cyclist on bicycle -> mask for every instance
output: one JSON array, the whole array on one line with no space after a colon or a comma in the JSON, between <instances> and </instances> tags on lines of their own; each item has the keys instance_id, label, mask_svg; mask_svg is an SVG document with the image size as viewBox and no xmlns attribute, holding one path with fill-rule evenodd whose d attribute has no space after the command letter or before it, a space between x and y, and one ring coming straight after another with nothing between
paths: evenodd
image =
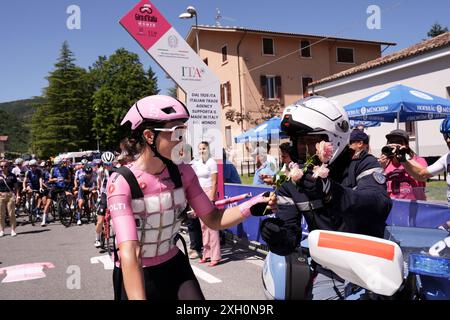
<instances>
[{"instance_id":1,"label":"cyclist on bicycle","mask_svg":"<svg viewBox=\"0 0 450 320\"><path fill-rule=\"evenodd\" d=\"M52 200L49 197L50 188L50 184L49 182L50 176L51 162L49 161L42 161L40 165L40 168L42 172L43 183L42 184L43 188L42 197L42 205L44 214L43 215L41 226L45 226L46 224L46 220L48 213L49 212L44 209L47 207L47 202Z\"/></svg>"},{"instance_id":2,"label":"cyclist on bicycle","mask_svg":"<svg viewBox=\"0 0 450 320\"><path fill-rule=\"evenodd\" d=\"M168 96L155 95L142 99L132 106L123 120L122 124L130 123L132 132L126 147L130 155L137 156L137 160L120 169L121 174L113 173L107 183L108 197L108 206L111 212L118 248L119 260L114 270L113 276L116 299L204 299L202 291L190 265L189 260L179 249L175 243L188 203L207 226L216 230L225 229L238 224L250 216L254 205L258 204L262 206L261 214L268 203L275 206L275 199L259 195L235 207L224 210L216 208L201 188L197 177L189 164L176 164L170 160L172 151L182 142L187 130L185 123L190 117L186 106L178 100Z\"/></svg>"},{"instance_id":3,"label":"cyclist on bicycle","mask_svg":"<svg viewBox=\"0 0 450 320\"><path fill-rule=\"evenodd\" d=\"M84 170L84 175L80 179L80 184L78 192L78 204L77 221L77 225L82 225L81 218L81 212L84 206L85 200L88 200L89 208L92 212L93 207L92 202L96 200L95 196L97 195L97 183L95 178L93 174L93 170L91 166L86 166Z\"/></svg>"},{"instance_id":4,"label":"cyclist on bicycle","mask_svg":"<svg viewBox=\"0 0 450 320\"><path fill-rule=\"evenodd\" d=\"M52 201L48 202L45 209L45 212L48 212L49 207L51 203L53 201L56 201L56 197L58 193L62 192L66 192L66 186L70 183L70 179L69 172L66 166L62 165L62 159L56 156L54 160L54 165L50 172L50 176L49 183L51 184L50 197Z\"/></svg>"},{"instance_id":5,"label":"cyclist on bicycle","mask_svg":"<svg viewBox=\"0 0 450 320\"><path fill-rule=\"evenodd\" d=\"M23 183L23 188L22 193L26 193L27 199L33 196L33 191L39 192L37 198L37 204L35 208L29 208L29 210L35 210L36 217L40 218L40 213L41 195L43 191L43 176L42 171L38 168L37 161L33 159L29 161L29 165L30 169L26 172L25 177Z\"/></svg>"},{"instance_id":6,"label":"cyclist on bicycle","mask_svg":"<svg viewBox=\"0 0 450 320\"><path fill-rule=\"evenodd\" d=\"M23 186L23 182L27 168L23 165L25 161L21 158L17 158L15 161L15 166L12 170L12 173L16 176L17 180L16 186L16 190L22 190ZM22 193L18 191L18 195L16 198L16 204L18 204L22 203Z\"/></svg>"},{"instance_id":7,"label":"cyclist on bicycle","mask_svg":"<svg viewBox=\"0 0 450 320\"><path fill-rule=\"evenodd\" d=\"M74 185L73 192L75 197L78 197L78 192L80 185L80 178L81 178L85 175L85 171L84 170L88 163L88 160L85 158L84 157L81 161L81 167L75 171L74 181Z\"/></svg>"},{"instance_id":8,"label":"cyclist on bicycle","mask_svg":"<svg viewBox=\"0 0 450 320\"><path fill-rule=\"evenodd\" d=\"M114 154L108 151L103 153L101 159L103 167L98 168L97 173L97 185L100 186L100 201L99 208L97 212L96 237L94 246L97 248L101 246L101 237L107 206L107 194L106 190L107 181L113 168L113 162L115 158Z\"/></svg>"}]
</instances>

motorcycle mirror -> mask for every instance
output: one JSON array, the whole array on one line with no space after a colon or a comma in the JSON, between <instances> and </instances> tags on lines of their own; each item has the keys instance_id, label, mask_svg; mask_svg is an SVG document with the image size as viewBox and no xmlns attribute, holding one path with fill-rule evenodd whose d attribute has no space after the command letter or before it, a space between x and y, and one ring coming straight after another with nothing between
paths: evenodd
<instances>
[{"instance_id":1,"label":"motorcycle mirror","mask_svg":"<svg viewBox=\"0 0 450 320\"><path fill-rule=\"evenodd\" d=\"M403 256L400 247L394 242L378 238L363 235L337 232L318 230L309 233L308 240L310 252L312 259L324 267L330 269L342 278L354 284L381 295L387 296L391 296L399 289L403 282Z\"/></svg>"}]
</instances>

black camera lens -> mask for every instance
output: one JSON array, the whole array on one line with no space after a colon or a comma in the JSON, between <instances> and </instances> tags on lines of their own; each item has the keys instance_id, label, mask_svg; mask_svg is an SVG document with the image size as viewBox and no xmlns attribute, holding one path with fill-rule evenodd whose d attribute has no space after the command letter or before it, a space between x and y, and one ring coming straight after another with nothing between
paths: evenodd
<instances>
[{"instance_id":1,"label":"black camera lens","mask_svg":"<svg viewBox=\"0 0 450 320\"><path fill-rule=\"evenodd\" d=\"M384 155L389 158L392 157L394 157L394 151L392 147L388 146L384 146L381 151L383 155Z\"/></svg>"}]
</instances>

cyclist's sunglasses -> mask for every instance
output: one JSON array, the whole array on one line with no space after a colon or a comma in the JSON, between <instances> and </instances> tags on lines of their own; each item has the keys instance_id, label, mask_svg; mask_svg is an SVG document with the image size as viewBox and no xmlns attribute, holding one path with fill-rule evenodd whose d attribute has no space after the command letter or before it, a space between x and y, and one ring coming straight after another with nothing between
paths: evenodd
<instances>
[{"instance_id":1,"label":"cyclist's sunglasses","mask_svg":"<svg viewBox=\"0 0 450 320\"><path fill-rule=\"evenodd\" d=\"M446 132L448 133L443 133L443 136L445 140L450 139L450 132Z\"/></svg>"},{"instance_id":2,"label":"cyclist's sunglasses","mask_svg":"<svg viewBox=\"0 0 450 320\"><path fill-rule=\"evenodd\" d=\"M182 141L185 136L186 136L187 130L187 126L185 125L177 125L171 128L154 128L154 131L165 132L170 132L172 133L171 137L171 141Z\"/></svg>"}]
</instances>

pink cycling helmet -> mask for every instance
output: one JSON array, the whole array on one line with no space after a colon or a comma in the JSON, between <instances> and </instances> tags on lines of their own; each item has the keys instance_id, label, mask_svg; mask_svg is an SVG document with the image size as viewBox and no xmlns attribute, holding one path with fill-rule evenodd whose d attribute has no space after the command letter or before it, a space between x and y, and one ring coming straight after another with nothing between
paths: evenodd
<instances>
[{"instance_id":1,"label":"pink cycling helmet","mask_svg":"<svg viewBox=\"0 0 450 320\"><path fill-rule=\"evenodd\" d=\"M135 130L143 123L147 121L152 122L167 122L177 120L187 121L190 116L186 106L181 102L173 97L162 95L152 95L144 98L138 101L131 107L121 123L123 125L130 121L131 125L131 130Z\"/></svg>"}]
</instances>

